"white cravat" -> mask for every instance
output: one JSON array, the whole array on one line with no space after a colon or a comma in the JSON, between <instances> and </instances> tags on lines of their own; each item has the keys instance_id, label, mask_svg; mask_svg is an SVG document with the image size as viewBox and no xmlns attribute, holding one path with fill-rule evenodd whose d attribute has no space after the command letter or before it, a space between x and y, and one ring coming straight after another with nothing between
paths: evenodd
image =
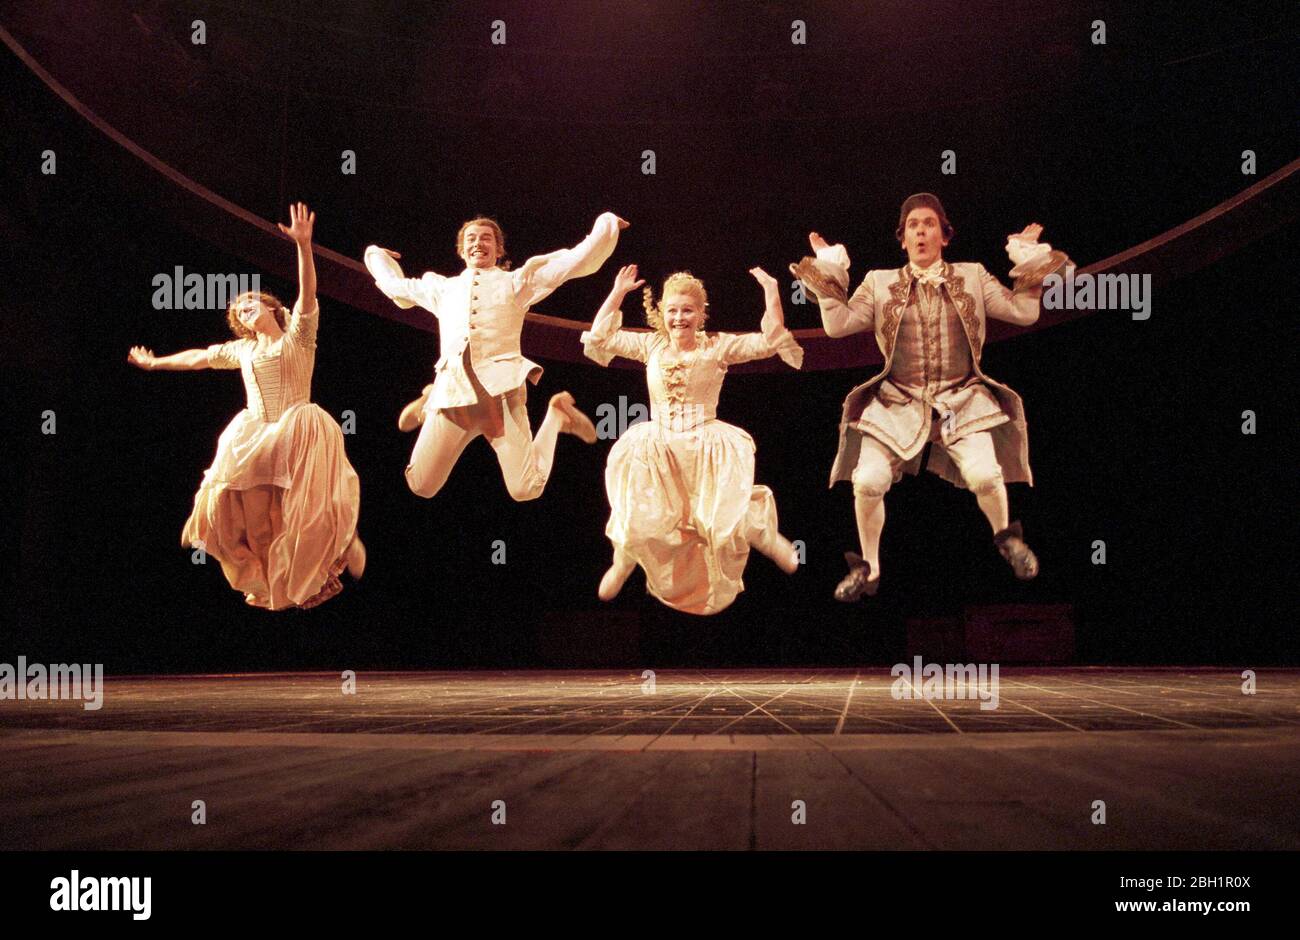
<instances>
[{"instance_id":1,"label":"white cravat","mask_svg":"<svg viewBox=\"0 0 1300 940\"><path fill-rule=\"evenodd\" d=\"M928 267L922 268L913 262L908 262L912 275L922 283L932 285L936 290L944 283L943 270L944 264L941 258L935 261Z\"/></svg>"}]
</instances>

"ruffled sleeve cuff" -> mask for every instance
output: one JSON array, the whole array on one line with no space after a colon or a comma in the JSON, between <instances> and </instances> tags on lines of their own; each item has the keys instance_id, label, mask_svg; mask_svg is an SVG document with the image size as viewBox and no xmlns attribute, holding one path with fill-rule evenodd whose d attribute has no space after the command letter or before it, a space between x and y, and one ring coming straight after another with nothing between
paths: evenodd
<instances>
[{"instance_id":1,"label":"ruffled sleeve cuff","mask_svg":"<svg viewBox=\"0 0 1300 940\"><path fill-rule=\"evenodd\" d=\"M1006 251L1014 266L1018 267L1032 261L1044 259L1051 253L1051 244L1028 240L1017 236L1010 236L1007 242Z\"/></svg>"},{"instance_id":2,"label":"ruffled sleeve cuff","mask_svg":"<svg viewBox=\"0 0 1300 940\"><path fill-rule=\"evenodd\" d=\"M590 330L583 331L580 335L584 353L590 359L603 366L607 366L617 354L613 346L612 339L622 327L622 310L617 308L598 317Z\"/></svg>"},{"instance_id":3,"label":"ruffled sleeve cuff","mask_svg":"<svg viewBox=\"0 0 1300 940\"><path fill-rule=\"evenodd\" d=\"M583 331L580 335L584 353L588 358L605 367L616 356L613 352L605 347L600 340L596 338L591 331Z\"/></svg>"},{"instance_id":4,"label":"ruffled sleeve cuff","mask_svg":"<svg viewBox=\"0 0 1300 940\"><path fill-rule=\"evenodd\" d=\"M784 363L793 368L800 369L803 361L803 350L789 329L768 312L765 312L760 325L762 334L772 352L779 356Z\"/></svg>"},{"instance_id":5,"label":"ruffled sleeve cuff","mask_svg":"<svg viewBox=\"0 0 1300 940\"><path fill-rule=\"evenodd\" d=\"M844 244L835 244L815 251L815 262L818 269L825 275L835 280L847 292L849 281L849 275L850 259Z\"/></svg>"}]
</instances>

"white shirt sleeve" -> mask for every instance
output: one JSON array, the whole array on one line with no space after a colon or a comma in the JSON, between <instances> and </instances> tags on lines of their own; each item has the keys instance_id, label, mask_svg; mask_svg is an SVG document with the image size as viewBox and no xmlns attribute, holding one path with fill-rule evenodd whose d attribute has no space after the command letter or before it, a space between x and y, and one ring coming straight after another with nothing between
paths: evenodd
<instances>
[{"instance_id":1,"label":"white shirt sleeve","mask_svg":"<svg viewBox=\"0 0 1300 940\"><path fill-rule=\"evenodd\" d=\"M597 318L590 330L582 332L580 337L586 356L604 367L617 356L643 362L647 362L649 341L655 335L649 331L632 331L622 329L622 310L616 308Z\"/></svg>"},{"instance_id":2,"label":"white shirt sleeve","mask_svg":"<svg viewBox=\"0 0 1300 940\"><path fill-rule=\"evenodd\" d=\"M520 268L512 273L518 304L527 307L542 300L567 280L592 274L600 268L613 252L619 237L618 217L607 211L598 217L589 235L574 247L531 258Z\"/></svg>"},{"instance_id":3,"label":"white shirt sleeve","mask_svg":"<svg viewBox=\"0 0 1300 940\"><path fill-rule=\"evenodd\" d=\"M376 286L398 306L404 309L420 306L437 316L439 295L442 285L449 279L433 272L427 272L420 278L406 278L398 262L377 246L367 246L363 259L367 269L375 280Z\"/></svg>"}]
</instances>

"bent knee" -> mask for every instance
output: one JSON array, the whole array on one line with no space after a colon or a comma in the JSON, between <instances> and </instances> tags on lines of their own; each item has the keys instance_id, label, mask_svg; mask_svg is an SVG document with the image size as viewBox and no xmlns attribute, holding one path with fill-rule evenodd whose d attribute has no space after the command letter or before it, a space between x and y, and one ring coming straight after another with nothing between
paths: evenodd
<instances>
[{"instance_id":1,"label":"bent knee","mask_svg":"<svg viewBox=\"0 0 1300 940\"><path fill-rule=\"evenodd\" d=\"M855 495L873 499L883 497L892 485L893 479L892 471L884 462L877 464L860 465L851 473L851 482Z\"/></svg>"},{"instance_id":2,"label":"bent knee","mask_svg":"<svg viewBox=\"0 0 1300 940\"><path fill-rule=\"evenodd\" d=\"M431 498L439 492L445 481L445 477L441 479L431 479L425 476L415 473L414 474L409 466L405 472L405 476L408 486L412 493L423 498Z\"/></svg>"},{"instance_id":3,"label":"bent knee","mask_svg":"<svg viewBox=\"0 0 1300 940\"><path fill-rule=\"evenodd\" d=\"M999 467L973 469L963 474L963 478L968 488L977 495L982 495L996 491L1004 486L1004 480Z\"/></svg>"},{"instance_id":4,"label":"bent knee","mask_svg":"<svg viewBox=\"0 0 1300 940\"><path fill-rule=\"evenodd\" d=\"M512 500L519 502L531 501L540 497L543 493L546 481L544 479L539 481L525 481L507 482L507 490Z\"/></svg>"}]
</instances>

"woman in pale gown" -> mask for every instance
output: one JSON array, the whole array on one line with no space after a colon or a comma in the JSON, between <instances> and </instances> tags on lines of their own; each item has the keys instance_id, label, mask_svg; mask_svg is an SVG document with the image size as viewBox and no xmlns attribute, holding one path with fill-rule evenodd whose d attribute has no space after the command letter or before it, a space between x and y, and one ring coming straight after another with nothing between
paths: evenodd
<instances>
[{"instance_id":1,"label":"woman in pale gown","mask_svg":"<svg viewBox=\"0 0 1300 940\"><path fill-rule=\"evenodd\" d=\"M794 369L802 365L802 349L785 327L777 282L758 267L750 272L765 289L766 308L758 334L704 333L707 298L702 282L683 271L666 279L659 306L647 287L644 298L650 332L623 330L620 306L627 293L643 285L633 265L622 268L591 329L581 334L586 356L605 366L617 355L645 363L651 402L651 419L628 427L611 449L604 478L611 511L606 532L614 547L614 561L600 582L599 598L613 600L637 564L645 571L648 591L667 606L692 614L709 615L727 608L743 588L742 577L751 544L789 574L798 569L798 555L793 545L778 532L775 500L769 487L754 484L755 446L748 432L715 418L718 396L729 365L778 355Z\"/></svg>"},{"instance_id":2,"label":"woman in pale gown","mask_svg":"<svg viewBox=\"0 0 1300 940\"><path fill-rule=\"evenodd\" d=\"M315 607L343 589L339 577L346 566L353 579L362 576L366 551L356 532L359 509L359 479L346 457L342 432L334 418L310 400L319 314L311 240L315 216L302 202L290 207L291 225L278 227L296 243L300 292L291 314L269 293L245 292L228 305L227 320L236 340L159 357L144 347L133 347L127 360L145 370L240 369L247 396L247 407L234 418L220 436L214 461L205 473L181 537L182 545L201 548L218 560L231 587L244 594L248 605L274 610Z\"/></svg>"}]
</instances>

